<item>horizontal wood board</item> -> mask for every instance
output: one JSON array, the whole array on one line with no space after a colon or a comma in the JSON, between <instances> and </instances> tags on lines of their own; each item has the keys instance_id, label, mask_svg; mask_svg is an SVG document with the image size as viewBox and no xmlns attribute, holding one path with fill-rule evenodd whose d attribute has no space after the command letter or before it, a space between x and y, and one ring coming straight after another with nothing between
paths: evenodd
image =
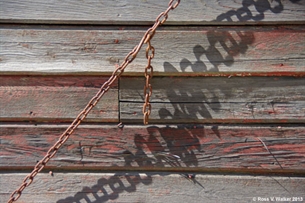
<instances>
[{"instance_id":1,"label":"horizontal wood board","mask_svg":"<svg viewBox=\"0 0 305 203\"><path fill-rule=\"evenodd\" d=\"M232 123L236 122L241 123L249 123L253 122L260 123L305 123L305 78L285 77L184 77L154 77L151 82L153 91L150 101L152 106L152 111L150 117L151 122L164 123L185 123L200 122L215 123L219 122ZM145 82L144 77L125 77L120 79L120 117L123 122L138 122L143 118L142 109L144 101L144 96L143 89Z\"/></svg>"},{"instance_id":2,"label":"horizontal wood board","mask_svg":"<svg viewBox=\"0 0 305 203\"><path fill-rule=\"evenodd\" d=\"M79 202L83 203L96 202L178 202L205 202L209 203L220 202L236 203L234 202L254 202L260 198L296 198L294 202L303 202L299 200L304 200L305 178L281 177L274 177L260 176L256 177L250 176L221 176L197 174L194 179L190 180L184 177L184 174L152 173L74 173L67 174L65 173L55 173L52 175L45 173L38 175L31 186L25 189L17 203L34 203L38 202L43 203L51 202L62 203ZM6 202L11 192L18 186L26 174L20 173L14 173L10 174L2 173L0 176L0 185L6 184L6 187L1 187L0 198L0 202ZM293 202L283 200L278 202Z\"/></svg>"},{"instance_id":3,"label":"horizontal wood board","mask_svg":"<svg viewBox=\"0 0 305 203\"><path fill-rule=\"evenodd\" d=\"M133 171L137 170L152 171L181 171L186 172L191 171L215 173L278 174L304 174L305 162L305 128L298 126L242 126L232 125L228 126L220 125L166 125L148 126L126 125L122 128L112 125L81 125L46 166L50 170L105 171L114 170ZM48 150L56 141L67 126L61 125L14 125L2 124L0 128L0 170L10 171L19 170L31 170L36 163L45 155ZM265 148L265 144L269 151Z\"/></svg>"},{"instance_id":4,"label":"horizontal wood board","mask_svg":"<svg viewBox=\"0 0 305 203\"><path fill-rule=\"evenodd\" d=\"M71 122L86 106L93 96L95 96L100 88L109 77L102 77L86 76L86 77L60 76L0 76L0 100L1 108L0 121L24 121L47 122ZM117 80L97 105L93 108L85 121L106 122L118 122L118 91Z\"/></svg>"},{"instance_id":5,"label":"horizontal wood board","mask_svg":"<svg viewBox=\"0 0 305 203\"><path fill-rule=\"evenodd\" d=\"M178 75L245 75L249 76L264 73L261 75L305 75L305 28L302 24L298 26L284 26L250 27L246 26L232 27L160 27L152 40L152 44L155 48L155 56L152 62L154 69L154 74L159 76ZM1 74L96 74L109 75L117 65L122 63L125 57L140 41L147 27L135 27L129 26L92 28L88 27L56 27L48 26L36 27L10 26L2 25L0 31L0 70ZM124 75L143 75L147 62L145 55L145 44L137 57L125 70Z\"/></svg>"},{"instance_id":6,"label":"horizontal wood board","mask_svg":"<svg viewBox=\"0 0 305 203\"><path fill-rule=\"evenodd\" d=\"M152 108L152 113L150 117L150 123L189 123L194 122L213 123L253 123L304 123L305 117L305 77L154 77L152 81L153 93L151 98ZM98 91L101 86L109 77L99 76L0 76L1 121L63 122L71 122ZM142 116L143 97L144 77L121 77L119 87L117 81L92 111L85 121L90 122L131 122L141 122Z\"/></svg>"},{"instance_id":7,"label":"horizontal wood board","mask_svg":"<svg viewBox=\"0 0 305 203\"><path fill-rule=\"evenodd\" d=\"M157 16L167 8L169 0L147 0L143 1L135 0L114 1L110 0L101 1L93 0L76 2L71 0L64 1L21 0L17 1L2 0L0 4L0 22L11 23L37 23L70 24L150 24L155 20ZM253 24L257 23L261 24L296 23L303 23L305 20L305 2L302 0L286 1L276 0L263 0L259 1L249 0L215 0L203 1L189 0L187 1L181 1L180 6L170 13L167 24L213 24L217 25L222 24Z\"/></svg>"}]
</instances>

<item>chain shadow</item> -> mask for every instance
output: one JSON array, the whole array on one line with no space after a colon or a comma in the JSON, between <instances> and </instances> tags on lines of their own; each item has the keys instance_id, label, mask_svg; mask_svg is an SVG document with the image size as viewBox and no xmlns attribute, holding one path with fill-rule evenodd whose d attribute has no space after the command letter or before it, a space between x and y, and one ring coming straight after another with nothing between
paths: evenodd
<instances>
[{"instance_id":1,"label":"chain shadow","mask_svg":"<svg viewBox=\"0 0 305 203\"><path fill-rule=\"evenodd\" d=\"M284 7L281 0L260 0L256 1L252 0L243 0L242 3L242 7L239 8L235 10L231 10L218 16L215 21L219 22L226 21L231 22L233 21L233 17L238 19L238 21L243 22L252 20L255 21L260 21L264 19L265 17L265 13L266 11L270 11L275 14L280 13L284 10ZM253 6L255 9L255 13L257 13L258 14L254 14L249 8ZM291 0L289 0L293 3L295 3Z\"/></svg>"},{"instance_id":2,"label":"chain shadow","mask_svg":"<svg viewBox=\"0 0 305 203\"><path fill-rule=\"evenodd\" d=\"M148 137L144 137L140 135L135 135L135 143L137 150L135 154L135 158L141 158L142 162L137 164L142 166L155 167L185 167L198 166L198 161L194 152L194 150L198 152L202 152L201 146L199 141L202 136L204 136L204 127L201 125L178 125L177 128L167 127L160 128L156 126L151 126L146 129L149 135ZM192 131L188 130L192 128Z\"/></svg>"},{"instance_id":3,"label":"chain shadow","mask_svg":"<svg viewBox=\"0 0 305 203\"><path fill-rule=\"evenodd\" d=\"M170 167L194 167L198 166L198 161L195 154L195 151L202 152L199 140L200 137L204 136L204 127L201 125L182 125L177 128L173 128L168 126L162 128L155 126L146 127L147 132L145 135L135 134L134 139L134 145L135 149L133 153L129 150L125 150L121 155L124 160L124 167L132 168L136 169L140 167L149 169ZM131 193L136 192L137 186L144 185L149 185L153 183L153 175L167 176L171 173L143 173L133 172L129 173L119 172L108 178L102 178L98 179L96 184L90 187L85 187L74 195L57 201L57 203L68 203L77 202L96 203L105 202L119 198L120 194L126 192ZM195 179L195 175L183 174L179 174L184 178L191 181L201 187L205 188Z\"/></svg>"},{"instance_id":4,"label":"chain shadow","mask_svg":"<svg viewBox=\"0 0 305 203\"><path fill-rule=\"evenodd\" d=\"M206 33L208 44L198 44L193 47L193 51L196 61L192 61L186 58L184 58L180 61L179 68L174 67L171 63L167 62L163 64L165 72L185 72L188 67L194 72L209 72L214 73L219 71L220 66L230 67L234 64L236 55L245 54L255 39L253 31L241 30L234 28L230 30L226 29L219 29L214 27ZM178 89L174 90L170 89L166 90L167 97L174 110L170 110L167 108L161 108L159 111L159 115L160 119L179 119L197 122L200 117L207 119L212 119L211 111L220 112L221 104L217 95L219 91L227 98L230 97L230 91L224 91L218 88L218 87L206 85L204 90L199 94L200 90L190 89ZM220 22L233 22L234 18L238 18L238 21L243 22L252 20L257 21L262 21L265 17L265 12L270 11L273 13L281 13L284 9L281 0L273 0L275 1L263 0L256 1L252 0L242 0L242 7L236 10L231 10L218 16L215 21ZM197 102L192 105L191 104L195 97ZM200 58L207 58L207 62L205 62ZM296 3L295 1L291 1L292 3ZM178 102L176 101L186 101L184 102ZM209 64L212 67L208 68Z\"/></svg>"},{"instance_id":5,"label":"chain shadow","mask_svg":"<svg viewBox=\"0 0 305 203\"><path fill-rule=\"evenodd\" d=\"M76 202L77 203L81 202L92 203L98 203L110 201L119 198L119 194L125 192L131 193L136 191L136 186L140 184L148 185L152 183L152 178L149 174L145 176L141 175L135 172L133 173L117 173L109 178L108 179L104 178L100 178L95 185L89 187L85 187L74 195L57 201L57 203L72 203Z\"/></svg>"},{"instance_id":6,"label":"chain shadow","mask_svg":"<svg viewBox=\"0 0 305 203\"><path fill-rule=\"evenodd\" d=\"M163 128L152 126L147 128L148 138L138 134L134 135L135 153L127 150L122 153L125 167L132 167L136 168L140 167L149 169L154 168L177 167L194 167L198 166L198 160L196 156L198 152L203 153L202 146L200 142L200 137L205 137L203 125L177 125L177 128L172 128L168 126ZM255 40L252 32L247 32L235 31L239 38L238 42L230 32L226 31L220 31L215 28L207 33L208 45L209 46L205 47L199 44L194 46L193 50L196 60L193 62L184 57L180 62L180 70L184 73L189 66L193 72L219 72L219 66L224 65L229 67L234 64L234 58L236 55L246 53L248 48ZM85 202L92 203L105 202L119 198L119 195L124 192L136 192L137 188L140 184L149 185L153 183L152 173L144 173L144 176L136 172L130 173L117 173L109 178L100 178L95 185L89 187L85 187L74 195L57 201L57 203ZM273 8L268 0L243 0L242 7L236 10L231 10L223 14L219 15L215 21L225 21L232 22L234 16L240 21L246 21L250 20L259 21L264 19L264 13L269 10L274 13L279 13L283 11L283 6L280 0L275 0L276 5ZM206 105L197 103L195 107L188 107L170 100L170 102L174 108L174 114L164 107L159 110L159 115L161 119L169 117L174 118L182 118L197 119L197 113L206 118L213 118L208 108L217 111L221 105L214 91L207 86L208 91L213 95L213 99L208 101L207 96L203 94L199 97ZM178 95L175 91L169 90L167 92L168 98L175 98L183 97L192 100L193 95L199 96L194 90L185 91L181 90ZM164 62L164 70L168 72L180 71L168 62ZM208 69L207 64L201 60L202 55L206 57L213 67ZM220 135L217 126L213 126L212 129L220 140ZM249 8L250 6L254 6L258 14L253 15ZM217 46L219 43L226 54L224 56ZM194 177L187 174L180 174L187 179ZM299 0L289 0L295 4ZM227 45L229 41L231 46ZM192 181L196 183L195 178ZM200 183L197 183L201 188Z\"/></svg>"}]
</instances>

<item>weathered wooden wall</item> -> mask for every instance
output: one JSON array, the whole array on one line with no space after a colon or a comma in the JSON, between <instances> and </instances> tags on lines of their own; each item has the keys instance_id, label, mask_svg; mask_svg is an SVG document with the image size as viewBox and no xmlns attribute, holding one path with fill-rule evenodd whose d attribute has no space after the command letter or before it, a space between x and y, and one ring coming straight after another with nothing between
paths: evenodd
<instances>
[{"instance_id":1,"label":"weathered wooden wall","mask_svg":"<svg viewBox=\"0 0 305 203\"><path fill-rule=\"evenodd\" d=\"M152 64L154 68L152 104L152 113L149 126L142 126L142 114L144 78L144 69L147 63L144 48L127 68L123 75L110 89L58 153L24 193L18 202L103 202L107 201L122 202L250 202L257 198L284 197L298 197L299 203L305 199L305 29L305 0L237 0L214 0L208 1L190 0L181 2L178 8L171 12L165 25L158 29L152 41L156 51ZM168 2L163 0L147 1L132 0L128 1L34 1L24 0L12 1L0 0L0 202L5 202L38 160L42 158L70 123L96 93L115 68L135 46L159 13L165 10ZM195 179L188 179L186 174L197 174Z\"/></svg>"}]
</instances>

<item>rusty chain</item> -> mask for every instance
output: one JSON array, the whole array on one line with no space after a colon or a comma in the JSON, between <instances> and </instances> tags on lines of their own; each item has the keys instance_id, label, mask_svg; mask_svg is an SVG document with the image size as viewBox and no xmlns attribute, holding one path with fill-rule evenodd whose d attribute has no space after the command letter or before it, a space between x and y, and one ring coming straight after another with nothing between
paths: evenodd
<instances>
[{"instance_id":1,"label":"rusty chain","mask_svg":"<svg viewBox=\"0 0 305 203\"><path fill-rule=\"evenodd\" d=\"M146 53L146 57L148 60L148 64L145 69L145 75L146 81L144 89L145 101L143 108L144 119L144 124L148 124L148 118L150 114L151 110L151 105L149 102L150 97L152 93L152 87L150 83L153 73L153 68L151 65L151 61L154 56L154 48L151 44L150 41L154 35L157 28L161 25L167 20L169 11L175 9L179 4L181 0L169 0L168 8L157 17L153 26L147 30L137 46L135 46L132 51L128 53L124 60L122 64L115 69L109 79L102 85L100 89L95 96L91 99L83 110L78 115L66 130L60 137L56 143L50 148L44 158L37 163L34 168L30 174L26 176L19 188L14 191L11 195L7 203L12 203L19 199L24 189L28 186L33 182L34 178L46 165L51 158L55 156L61 146L67 141L70 136L80 124L84 120L91 110L99 101L102 97L109 89L112 84L121 76L128 64L132 62L136 57L141 48L144 43L147 44Z\"/></svg>"},{"instance_id":2,"label":"rusty chain","mask_svg":"<svg viewBox=\"0 0 305 203\"><path fill-rule=\"evenodd\" d=\"M148 35L147 40L144 42L147 43L146 53L146 57L148 61L148 63L145 69L145 73L144 74L146 79L144 87L144 103L142 111L143 111L143 119L144 125L147 125L148 123L149 116L151 113L151 105L149 101L152 94L152 86L150 83L150 81L153 75L153 68L151 64L151 61L154 57L154 48L155 47L151 46L150 38L151 40L152 36ZM151 50L151 54L150 52Z\"/></svg>"}]
</instances>

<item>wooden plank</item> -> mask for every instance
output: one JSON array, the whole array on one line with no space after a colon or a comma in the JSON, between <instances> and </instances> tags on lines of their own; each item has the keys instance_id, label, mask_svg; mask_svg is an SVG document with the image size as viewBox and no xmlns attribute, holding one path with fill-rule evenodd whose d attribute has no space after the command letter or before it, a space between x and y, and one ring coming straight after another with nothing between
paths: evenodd
<instances>
[{"instance_id":1,"label":"wooden plank","mask_svg":"<svg viewBox=\"0 0 305 203\"><path fill-rule=\"evenodd\" d=\"M65 170L90 171L95 170L102 171L117 170L130 171L134 170L167 171L190 171L220 173L273 174L304 174L305 162L305 127L295 126L255 126L195 125L173 125L145 126L125 125L122 129L114 125L81 125L47 165L48 170ZM61 125L7 125L1 125L0 146L0 170L31 170L38 160L40 160L57 140L66 127ZM260 140L264 142L270 152L269 153Z\"/></svg>"},{"instance_id":2,"label":"wooden plank","mask_svg":"<svg viewBox=\"0 0 305 203\"><path fill-rule=\"evenodd\" d=\"M151 97L151 102L186 102L193 103L205 101L212 103L213 102L247 102L251 103L260 102L281 103L285 102L300 101L300 102L305 100L305 78L301 77L297 78L298 77L153 77L151 81L153 89L153 93ZM139 102L143 101L143 88L145 84L145 76L141 77L124 77L120 78L120 101L130 101Z\"/></svg>"},{"instance_id":3,"label":"wooden plank","mask_svg":"<svg viewBox=\"0 0 305 203\"><path fill-rule=\"evenodd\" d=\"M0 121L30 121L41 122L50 121L54 122L71 121L81 112L93 96L95 96L101 86L109 77L100 77L88 76L84 77L62 76L0 76L0 98L1 108ZM118 122L118 97L117 82L115 82L114 86L109 90L98 104L92 110L85 121L110 122Z\"/></svg>"},{"instance_id":4,"label":"wooden plank","mask_svg":"<svg viewBox=\"0 0 305 203\"><path fill-rule=\"evenodd\" d=\"M220 77L154 77L152 80L153 93L151 98L152 110L150 117L150 122L163 123L191 123L196 122L213 123L217 122L232 123L236 122L243 123L247 122L274 123L305 122L305 78L283 77L230 77L232 78ZM123 77L120 81L120 117L123 122L140 122L143 116L142 109L144 101L144 96L143 89L145 82L144 77Z\"/></svg>"},{"instance_id":5,"label":"wooden plank","mask_svg":"<svg viewBox=\"0 0 305 203\"><path fill-rule=\"evenodd\" d=\"M304 194L305 186L305 178L297 177L237 176L207 175L197 174L193 180L188 180L184 175L163 173L137 173L132 173L56 173L52 176L46 173L38 175L33 184L26 188L18 202L36 203L37 201L42 202L55 202L59 203L76 202L152 202L214 202L252 202L266 200L263 202L272 202L270 198L283 198L282 201L277 200L276 202L303 202L305 198ZM0 183L7 186L1 187L0 202L6 202L11 192L17 188L26 174L19 173L5 174L0 174Z\"/></svg>"},{"instance_id":6,"label":"wooden plank","mask_svg":"<svg viewBox=\"0 0 305 203\"><path fill-rule=\"evenodd\" d=\"M256 27L243 26L235 27L168 27L159 29L154 37L152 44L155 48L155 57L152 62L154 69L154 75L164 76L173 75L224 75L228 76L261 75L291 75L296 76L305 74L305 25L296 26L274 27L276 26ZM147 28L143 27L122 26L118 27L102 27L92 28L84 26L80 27L52 27L48 26L38 27L3 26L0 30L0 74L64 74L109 75L114 69L116 65L122 63L125 57L139 42ZM137 58L126 69L123 75L143 75L147 62L144 45Z\"/></svg>"},{"instance_id":7,"label":"wooden plank","mask_svg":"<svg viewBox=\"0 0 305 203\"><path fill-rule=\"evenodd\" d=\"M151 115L149 117L149 122L152 124L164 124L187 123L202 123L206 124L210 123L234 123L238 124L245 123L303 123L305 122L304 112L305 106L304 102L298 102L279 104L274 105L274 108L278 110L275 114L271 104L265 103L220 103L208 103L204 102L198 103L188 103L182 102L180 103L152 103ZM120 117L122 122L129 123L143 123L142 103L122 102L120 105Z\"/></svg>"},{"instance_id":8,"label":"wooden plank","mask_svg":"<svg viewBox=\"0 0 305 203\"><path fill-rule=\"evenodd\" d=\"M19 23L47 23L70 24L145 24L152 23L160 13L168 7L168 1L161 0L147 1L130 0L128 1L115 1L107 0L103 1L91 0L85 2L81 1L77 2L70 0L64 1L48 2L40 0L21 0L17 1L2 0L0 6L0 14L1 18L0 22ZM268 0L254 1L241 0L237 1L231 0L227 0L215 1L217 0L203 1L190 0L186 1L182 1L178 8L171 13L167 23L171 24L249 24L260 23L258 24L277 23L302 23L305 19L305 2L301 0L293 1Z\"/></svg>"}]
</instances>

